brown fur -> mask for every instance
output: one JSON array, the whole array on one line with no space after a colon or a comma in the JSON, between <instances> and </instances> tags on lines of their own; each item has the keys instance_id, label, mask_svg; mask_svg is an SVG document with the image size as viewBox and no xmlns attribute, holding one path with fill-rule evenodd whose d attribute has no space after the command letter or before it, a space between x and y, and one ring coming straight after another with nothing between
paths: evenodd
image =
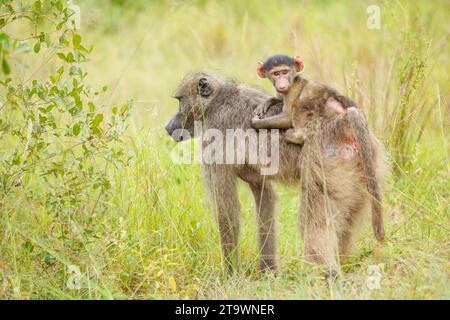
<instances>
[{"instance_id":1,"label":"brown fur","mask_svg":"<svg viewBox=\"0 0 450 320\"><path fill-rule=\"evenodd\" d=\"M239 259L237 248L239 237L241 212L236 187L238 178L248 183L255 198L260 250L260 270L277 269L275 204L277 198L272 185L273 180L286 184L298 185L302 176L302 200L302 211L300 220L305 241L305 255L309 260L324 263L331 268L336 267L335 249L339 248L339 254L346 254L357 229L362 221L362 214L367 201L363 187L364 175L359 161L326 160L321 171L316 168L324 158L322 152L312 152L313 145L307 143L304 148L300 145L287 143L281 138L279 154L279 171L274 176L262 176L260 165L246 164L227 165L223 164L203 165L203 173L206 187L211 198L215 215L219 225L222 249L228 269L232 270ZM258 90L248 87L209 73L197 72L186 76L177 89L175 95L180 101L180 109L166 128L170 135L176 128L185 128L193 134L194 121L202 121L205 129L214 128L224 132L229 128L241 128L245 130L251 128L251 117L256 107L268 99L268 95ZM375 138L370 136L377 148L373 158L378 179L383 175L384 161L383 152ZM342 201L344 210L338 212L334 203L331 203L331 210L323 210L328 203L327 197L333 193L333 201ZM199 84L200 79L206 79L213 91L206 96L202 96L203 89ZM269 111L269 115L279 113L283 105L280 104ZM333 228L328 228L330 218ZM323 174L330 177L323 181ZM305 208L305 202L310 206Z\"/></svg>"},{"instance_id":2,"label":"brown fur","mask_svg":"<svg viewBox=\"0 0 450 320\"><path fill-rule=\"evenodd\" d=\"M372 224L375 237L378 241L382 241L385 235L383 225L380 188L375 173L373 158L374 148L374 144L370 142L369 132L364 115L360 110L356 109L356 104L350 99L340 94L334 89L328 86L305 79L299 72L293 78L289 90L283 96L283 112L291 121L293 129L286 132L285 139L290 142L301 144L304 142L307 136L307 127L310 121L314 119L328 119L325 121L330 121L335 118L339 118L339 113L337 109L331 107L331 103L335 102L342 107L342 111L352 108L353 112L341 118L339 126L340 130L324 133L336 139L335 144L343 144L342 141L347 140L354 140L355 138L366 179L366 186L372 199ZM269 118L263 119L268 127L273 128ZM269 98L265 103L267 105L274 102L273 98ZM275 124L280 118L273 118ZM265 128L262 124L258 128ZM264 103L262 108L266 110ZM315 152L322 152L319 149Z\"/></svg>"},{"instance_id":3,"label":"brown fur","mask_svg":"<svg viewBox=\"0 0 450 320\"><path fill-rule=\"evenodd\" d=\"M342 258L347 255L355 236L354 229L365 219L365 215L372 203L372 223L377 240L385 238L381 213L381 198L378 182L381 177L384 166L384 162L381 144L368 131L365 119L361 111L355 108L349 108L347 112L327 117L315 117L308 125L313 134L308 136L303 148L301 163L302 172L301 183L302 213L301 226L305 239L305 256L308 260L327 265L331 272L335 270L337 265L336 252ZM344 142L355 138L358 149L345 150L350 147ZM331 149L337 153L326 154ZM366 178L372 176L374 180Z\"/></svg>"},{"instance_id":4,"label":"brown fur","mask_svg":"<svg viewBox=\"0 0 450 320\"><path fill-rule=\"evenodd\" d=\"M277 128L281 129L294 128L292 132L292 139L287 138L290 142L302 144L306 136L305 130L308 121L315 115L324 116L326 112L337 111L329 106L334 100L343 110L356 105L352 100L340 94L334 89L326 85L322 84L306 79L299 73L295 73L294 68L290 71L292 74L290 81L290 86L287 92L277 95L277 97L271 97L258 106L254 113L257 115L252 122L253 127L258 129L263 128ZM278 102L283 101L283 108L281 113L275 116L262 118L270 107Z\"/></svg>"}]
</instances>

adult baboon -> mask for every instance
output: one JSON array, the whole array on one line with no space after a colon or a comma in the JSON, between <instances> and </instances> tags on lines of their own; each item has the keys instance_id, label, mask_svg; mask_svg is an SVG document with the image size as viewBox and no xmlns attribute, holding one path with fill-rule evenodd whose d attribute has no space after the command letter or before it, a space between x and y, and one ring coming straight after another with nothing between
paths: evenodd
<instances>
[{"instance_id":1,"label":"adult baboon","mask_svg":"<svg viewBox=\"0 0 450 320\"><path fill-rule=\"evenodd\" d=\"M227 267L230 271L240 258L237 249L240 227L241 210L236 188L237 178L247 182L255 198L260 248L260 270L277 269L276 245L276 221L274 215L277 197L272 186L272 180L299 186L301 175L301 165L305 163L302 145L290 144L280 138L279 147L279 169L274 175L266 176L261 175L262 165L246 162L242 164L203 164L205 184L211 196L214 210L219 225L222 249ZM205 129L215 129L225 133L226 129L250 129L253 110L269 97L266 93L210 73L198 72L186 76L175 91L175 98L179 100L179 110L166 127L167 132L178 142L186 138L178 129L185 129L190 137L194 137L194 121L200 121ZM352 206L342 215L336 214L331 217L325 212L318 211L313 219L304 219L312 215L301 214L302 228L305 240L305 247L313 245L309 241L318 241L322 249L313 251L319 256L306 256L309 260L326 264L331 270L336 267L335 253L345 254L360 222L368 197L359 196L367 190L359 185L355 185L355 200L360 206ZM343 168L341 177L344 186L359 176L362 169L360 165L339 163ZM384 159L382 149L378 148L374 156L377 174L381 177ZM326 224L330 219L337 220L332 224L342 227L337 234L335 230L329 231ZM268 116L281 112L282 104L269 110ZM308 231L311 228L315 234L313 238ZM379 144L374 137L374 144ZM338 189L337 195L342 196Z\"/></svg>"}]
</instances>

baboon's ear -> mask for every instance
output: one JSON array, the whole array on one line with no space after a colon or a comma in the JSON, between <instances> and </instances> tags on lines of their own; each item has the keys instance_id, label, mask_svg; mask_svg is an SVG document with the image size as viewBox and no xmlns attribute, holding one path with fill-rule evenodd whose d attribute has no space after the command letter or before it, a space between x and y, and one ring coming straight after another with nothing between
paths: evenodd
<instances>
[{"instance_id":1,"label":"baboon's ear","mask_svg":"<svg viewBox=\"0 0 450 320\"><path fill-rule=\"evenodd\" d=\"M294 59L295 66L297 71L298 72L302 71L304 68L304 64L300 57L298 56L297 55Z\"/></svg>"},{"instance_id":2,"label":"baboon's ear","mask_svg":"<svg viewBox=\"0 0 450 320\"><path fill-rule=\"evenodd\" d=\"M264 66L262 62L258 62L257 65L257 73L259 77L264 78L266 77L265 70Z\"/></svg>"},{"instance_id":3,"label":"baboon's ear","mask_svg":"<svg viewBox=\"0 0 450 320\"><path fill-rule=\"evenodd\" d=\"M207 97L211 94L213 90L211 85L206 78L201 78L198 83L198 93L203 97Z\"/></svg>"}]
</instances>

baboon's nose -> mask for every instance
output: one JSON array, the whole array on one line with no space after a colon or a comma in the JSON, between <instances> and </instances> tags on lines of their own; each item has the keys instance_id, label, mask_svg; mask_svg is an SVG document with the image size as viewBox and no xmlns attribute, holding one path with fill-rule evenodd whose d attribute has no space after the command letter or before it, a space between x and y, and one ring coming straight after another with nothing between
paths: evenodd
<instances>
[{"instance_id":1,"label":"baboon's nose","mask_svg":"<svg viewBox=\"0 0 450 320\"><path fill-rule=\"evenodd\" d=\"M165 128L167 132L175 141L180 141L184 139L179 137L185 133L182 133L183 130L178 130L182 128L181 122L182 116L182 115L179 111L169 122L166 126Z\"/></svg>"},{"instance_id":2,"label":"baboon's nose","mask_svg":"<svg viewBox=\"0 0 450 320\"><path fill-rule=\"evenodd\" d=\"M170 136L173 130L171 130L170 121L165 127L165 129Z\"/></svg>"},{"instance_id":3,"label":"baboon's nose","mask_svg":"<svg viewBox=\"0 0 450 320\"><path fill-rule=\"evenodd\" d=\"M172 120L166 125L165 129L170 136L171 136L174 141L178 142L183 140L182 134L178 131L180 130L175 130L178 128L173 124L173 120Z\"/></svg>"},{"instance_id":4,"label":"baboon's nose","mask_svg":"<svg viewBox=\"0 0 450 320\"><path fill-rule=\"evenodd\" d=\"M166 126L165 129L169 135L173 135L172 134L174 130L173 120L172 118Z\"/></svg>"}]
</instances>

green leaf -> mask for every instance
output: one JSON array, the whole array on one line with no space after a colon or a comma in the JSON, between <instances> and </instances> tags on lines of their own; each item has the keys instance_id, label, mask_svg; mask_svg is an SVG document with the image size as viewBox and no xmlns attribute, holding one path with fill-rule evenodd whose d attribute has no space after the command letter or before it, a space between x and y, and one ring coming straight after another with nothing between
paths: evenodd
<instances>
[{"instance_id":1,"label":"green leaf","mask_svg":"<svg viewBox=\"0 0 450 320\"><path fill-rule=\"evenodd\" d=\"M62 58L62 60L67 62L67 59L65 55L63 54L65 53L59 52L58 51L57 55L61 60Z\"/></svg>"},{"instance_id":2,"label":"green leaf","mask_svg":"<svg viewBox=\"0 0 450 320\"><path fill-rule=\"evenodd\" d=\"M63 10L63 6L61 0L59 0L55 3L55 7L60 11L61 11Z\"/></svg>"},{"instance_id":3,"label":"green leaf","mask_svg":"<svg viewBox=\"0 0 450 320\"><path fill-rule=\"evenodd\" d=\"M38 42L34 45L33 49L35 53L39 53L40 49L40 42Z\"/></svg>"},{"instance_id":4,"label":"green leaf","mask_svg":"<svg viewBox=\"0 0 450 320\"><path fill-rule=\"evenodd\" d=\"M88 101L88 104L90 112L94 112L96 107L95 108L95 104L94 103L90 101L89 103Z\"/></svg>"},{"instance_id":5,"label":"green leaf","mask_svg":"<svg viewBox=\"0 0 450 320\"><path fill-rule=\"evenodd\" d=\"M64 44L65 40L65 35L64 34L60 36L59 39L59 44Z\"/></svg>"},{"instance_id":6,"label":"green leaf","mask_svg":"<svg viewBox=\"0 0 450 320\"><path fill-rule=\"evenodd\" d=\"M96 114L96 115L92 123L93 127L98 127L98 125L102 122L104 117L103 118L103 114Z\"/></svg>"},{"instance_id":7,"label":"green leaf","mask_svg":"<svg viewBox=\"0 0 450 320\"><path fill-rule=\"evenodd\" d=\"M36 10L40 11L42 7L41 1L39 0L37 1L35 1L34 6Z\"/></svg>"},{"instance_id":8,"label":"green leaf","mask_svg":"<svg viewBox=\"0 0 450 320\"><path fill-rule=\"evenodd\" d=\"M129 108L129 104L127 103L122 106L120 111L121 115L124 115L126 113Z\"/></svg>"},{"instance_id":9,"label":"green leaf","mask_svg":"<svg viewBox=\"0 0 450 320\"><path fill-rule=\"evenodd\" d=\"M57 73L59 76L60 77L64 72L64 66L60 66L62 67L58 68Z\"/></svg>"},{"instance_id":10,"label":"green leaf","mask_svg":"<svg viewBox=\"0 0 450 320\"><path fill-rule=\"evenodd\" d=\"M72 43L73 41L73 46L78 49L79 47L80 49L81 41L81 36L78 34L74 34L73 36Z\"/></svg>"},{"instance_id":11,"label":"green leaf","mask_svg":"<svg viewBox=\"0 0 450 320\"><path fill-rule=\"evenodd\" d=\"M81 128L79 123L76 123L73 127L72 131L74 136L78 136L80 132Z\"/></svg>"},{"instance_id":12,"label":"green leaf","mask_svg":"<svg viewBox=\"0 0 450 320\"><path fill-rule=\"evenodd\" d=\"M4 58L2 62L2 69L4 74L6 75L10 74L10 68L8 63L5 58Z\"/></svg>"}]
</instances>

